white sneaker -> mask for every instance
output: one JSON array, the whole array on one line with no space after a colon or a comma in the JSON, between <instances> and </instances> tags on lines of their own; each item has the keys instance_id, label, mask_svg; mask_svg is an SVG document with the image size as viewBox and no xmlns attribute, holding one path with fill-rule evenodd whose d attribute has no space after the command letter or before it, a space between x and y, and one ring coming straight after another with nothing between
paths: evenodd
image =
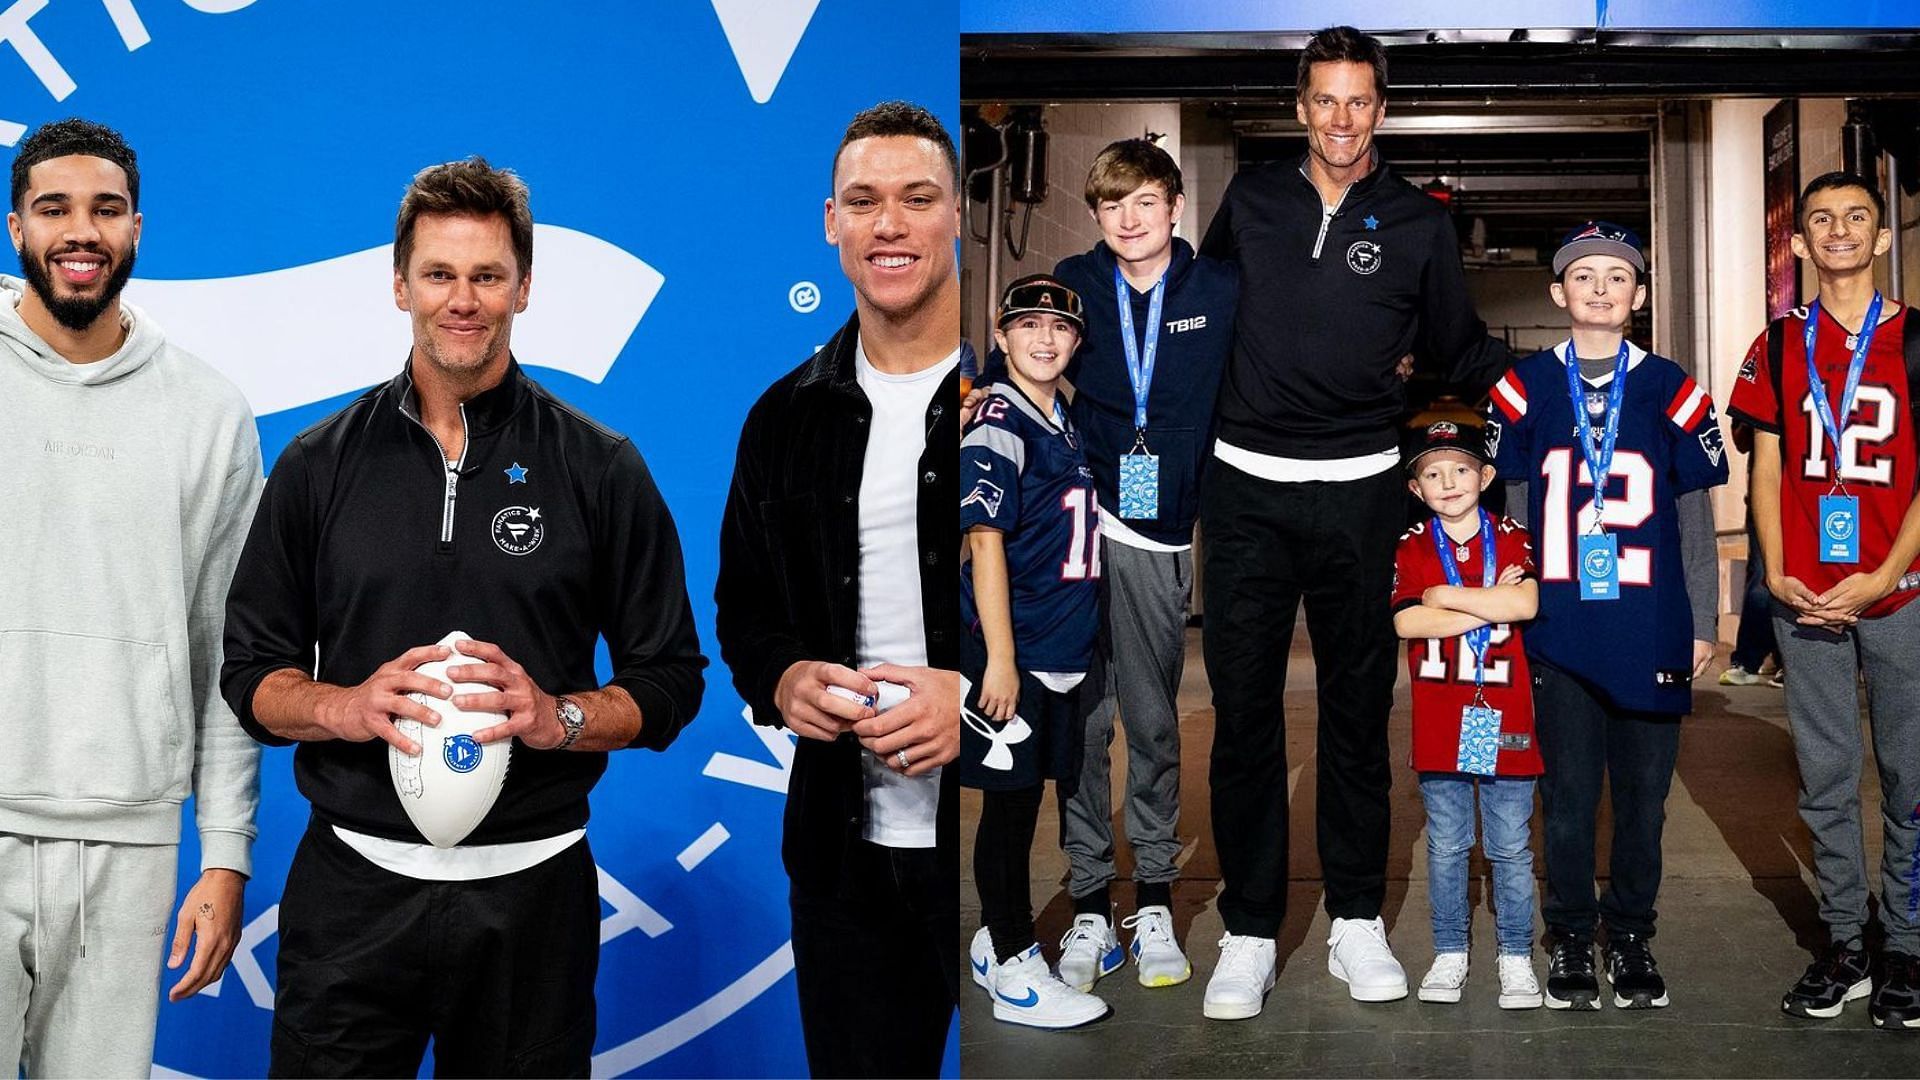
<instances>
[{"instance_id":1,"label":"white sneaker","mask_svg":"<svg viewBox=\"0 0 1920 1080\"><path fill-rule=\"evenodd\" d=\"M1129 950L1136 963L1138 981L1143 986L1151 988L1177 985L1186 982L1192 975L1191 966L1175 937L1171 910L1165 905L1149 905L1122 922L1122 926L1136 930Z\"/></svg>"},{"instance_id":2,"label":"white sneaker","mask_svg":"<svg viewBox=\"0 0 1920 1080\"><path fill-rule=\"evenodd\" d=\"M1102 999L1069 986L1050 970L1039 945L1035 943L1020 956L993 966L989 973L994 1016L998 1020L1037 1028L1058 1029L1077 1027L1102 1018L1110 1011Z\"/></svg>"},{"instance_id":3,"label":"white sneaker","mask_svg":"<svg viewBox=\"0 0 1920 1080\"><path fill-rule=\"evenodd\" d=\"M1225 933L1220 941L1221 953L1215 970L1206 988L1203 1004L1203 1015L1211 1019L1226 1020L1249 1019L1261 1013L1265 994L1275 985L1276 942L1271 938Z\"/></svg>"},{"instance_id":4,"label":"white sneaker","mask_svg":"<svg viewBox=\"0 0 1920 1080\"><path fill-rule=\"evenodd\" d=\"M1436 954L1434 961L1420 984L1417 996L1420 1001L1435 1003L1456 1003L1460 1001L1469 970L1469 957L1467 952L1442 952Z\"/></svg>"},{"instance_id":5,"label":"white sneaker","mask_svg":"<svg viewBox=\"0 0 1920 1080\"><path fill-rule=\"evenodd\" d=\"M1351 998L1359 1001L1380 1002L1399 1000L1408 995L1406 972L1393 955L1387 940L1382 920L1378 917L1368 920L1334 918L1329 940L1330 952L1328 966L1331 974L1348 983Z\"/></svg>"},{"instance_id":6,"label":"white sneaker","mask_svg":"<svg viewBox=\"0 0 1920 1080\"><path fill-rule=\"evenodd\" d=\"M1499 1007L1503 1009L1528 1009L1539 1008L1543 1003L1543 996L1529 956L1501 954L1498 959L1498 971L1500 983Z\"/></svg>"},{"instance_id":7,"label":"white sneaker","mask_svg":"<svg viewBox=\"0 0 1920 1080\"><path fill-rule=\"evenodd\" d=\"M1077 990L1089 992L1098 980L1122 966L1126 955L1109 920L1097 914L1082 914L1076 916L1072 925L1060 941L1061 952L1058 969L1061 980Z\"/></svg>"},{"instance_id":8,"label":"white sneaker","mask_svg":"<svg viewBox=\"0 0 1920 1080\"><path fill-rule=\"evenodd\" d=\"M1765 680L1766 676L1756 672L1751 672L1740 665L1730 663L1727 669L1722 672L1718 680L1719 685L1730 686L1746 686L1758 684Z\"/></svg>"},{"instance_id":9,"label":"white sneaker","mask_svg":"<svg viewBox=\"0 0 1920 1080\"><path fill-rule=\"evenodd\" d=\"M988 927L982 926L977 931L970 943L969 958L973 981L991 995L992 989L990 974L995 962L995 955Z\"/></svg>"}]
</instances>

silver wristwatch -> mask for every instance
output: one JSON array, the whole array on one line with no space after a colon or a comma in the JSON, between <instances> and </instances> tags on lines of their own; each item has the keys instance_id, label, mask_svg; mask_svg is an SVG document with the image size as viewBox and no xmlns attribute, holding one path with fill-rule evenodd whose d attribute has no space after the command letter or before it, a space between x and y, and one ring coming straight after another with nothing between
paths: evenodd
<instances>
[{"instance_id":1,"label":"silver wristwatch","mask_svg":"<svg viewBox=\"0 0 1920 1080\"><path fill-rule=\"evenodd\" d=\"M554 749L559 750L568 750L584 730L586 719L582 710L572 699L563 696L556 699L556 715L565 732L563 739Z\"/></svg>"}]
</instances>

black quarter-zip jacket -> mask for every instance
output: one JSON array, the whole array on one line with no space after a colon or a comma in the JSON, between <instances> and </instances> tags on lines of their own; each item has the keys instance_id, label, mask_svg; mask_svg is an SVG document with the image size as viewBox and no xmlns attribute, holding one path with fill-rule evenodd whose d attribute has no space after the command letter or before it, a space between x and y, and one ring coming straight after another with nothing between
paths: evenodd
<instances>
[{"instance_id":1,"label":"black quarter-zip jacket","mask_svg":"<svg viewBox=\"0 0 1920 1080\"><path fill-rule=\"evenodd\" d=\"M633 443L555 398L511 361L502 383L463 404L466 448L452 467L420 416L408 369L292 439L266 484L228 599L221 692L250 734L268 745L288 744L261 726L251 708L259 683L275 670L297 667L324 683L351 687L411 647L435 643L454 629L497 644L550 695L596 689L595 646L605 636L615 684L634 697L644 722L633 745L662 750L698 711L706 662L699 650L676 527ZM554 836L586 824L589 792L606 768L605 752L536 751L517 744L500 799L465 844L515 842ZM391 787L385 742L334 741L300 743L295 755L295 780L321 820L370 835L423 843Z\"/></svg>"},{"instance_id":2,"label":"black quarter-zip jacket","mask_svg":"<svg viewBox=\"0 0 1920 1080\"><path fill-rule=\"evenodd\" d=\"M1437 368L1469 397L1479 397L1515 360L1502 341L1488 337L1468 294L1455 230L1444 206L1380 164L1349 187L1338 206L1329 212L1305 171L1305 157L1242 171L1232 179L1202 244L1201 254L1237 263L1241 280L1233 349L1219 397L1216 436L1236 447L1270 455L1318 460L1358 456L1395 448L1407 397L1395 366L1409 352Z\"/></svg>"}]
</instances>

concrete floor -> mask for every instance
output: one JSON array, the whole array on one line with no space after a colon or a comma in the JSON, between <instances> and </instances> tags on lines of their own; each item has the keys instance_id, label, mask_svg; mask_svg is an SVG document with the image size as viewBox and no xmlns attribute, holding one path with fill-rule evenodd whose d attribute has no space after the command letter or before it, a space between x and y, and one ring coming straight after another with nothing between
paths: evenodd
<instances>
[{"instance_id":1,"label":"concrete floor","mask_svg":"<svg viewBox=\"0 0 1920 1080\"><path fill-rule=\"evenodd\" d=\"M1072 1032L1043 1032L993 1020L989 1001L962 973L962 1072L968 1076L1908 1076L1920 1074L1920 1035L1873 1029L1861 1000L1832 1022L1802 1021L1782 1014L1778 1003L1822 938L1811 881L1809 840L1795 810L1796 773L1781 690L1709 685L1696 694L1696 713L1687 720L1668 812L1657 953L1674 1003L1666 1009L1632 1012L1503 1011L1497 1008L1492 918L1486 899L1486 865L1475 855L1473 971L1460 1005L1356 1003L1326 971L1326 932L1313 830L1314 678L1303 625L1296 635L1286 696L1293 834L1289 912L1279 936L1280 976L1261 1016L1229 1024L1202 1018L1201 1000L1223 930L1213 902L1220 885L1206 798L1212 714L1197 630L1190 631L1182 703L1184 877L1175 888L1176 926L1194 964L1194 979L1178 987L1148 990L1136 983L1129 964L1096 988L1114 1009L1106 1020ZM1393 723L1395 774L1386 920L1393 946L1415 984L1431 959L1421 805L1406 759L1409 736L1406 678L1402 666ZM1072 916L1051 793L1035 844L1034 902L1040 939L1052 960ZM978 792L965 792L962 804L962 949L980 922L970 843L979 811ZM1864 791L1869 866L1879 865L1878 788L1870 763ZM1131 913L1130 858L1123 841L1114 896L1121 916ZM1122 791L1124 743L1115 741L1115 792ZM1545 954L1536 949L1535 967L1544 982ZM1535 827L1536 873L1543 865ZM1599 865L1606 861L1604 817Z\"/></svg>"}]
</instances>

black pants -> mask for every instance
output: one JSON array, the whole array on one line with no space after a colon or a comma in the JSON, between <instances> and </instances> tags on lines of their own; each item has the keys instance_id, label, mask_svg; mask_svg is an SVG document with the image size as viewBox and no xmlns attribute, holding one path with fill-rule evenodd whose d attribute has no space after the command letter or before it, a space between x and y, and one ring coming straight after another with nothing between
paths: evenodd
<instances>
[{"instance_id":1,"label":"black pants","mask_svg":"<svg viewBox=\"0 0 1920 1080\"><path fill-rule=\"evenodd\" d=\"M1545 770L1541 782L1547 891L1541 913L1549 934L1591 938L1602 915L1610 934L1653 935L1656 915L1654 907L1662 875L1662 841L1666 801L1677 758L1681 722L1678 716L1617 710L1577 679L1541 661L1533 660L1534 710ZM1596 824L1603 774L1610 788L1613 822L1608 889L1595 901Z\"/></svg>"},{"instance_id":2,"label":"black pants","mask_svg":"<svg viewBox=\"0 0 1920 1080\"><path fill-rule=\"evenodd\" d=\"M809 1065L814 1077L934 1077L941 1067L949 1025L958 1002L958 865L952 848L897 849L858 840L850 847L838 889L811 895L796 887L791 892L796 981Z\"/></svg>"},{"instance_id":3,"label":"black pants","mask_svg":"<svg viewBox=\"0 0 1920 1080\"><path fill-rule=\"evenodd\" d=\"M1387 733L1398 654L1389 606L1397 538L1404 529L1404 482L1398 469L1352 482L1266 482L1216 460L1208 469L1202 505L1205 609L1204 654L1216 715L1211 762L1213 825L1224 880L1218 908L1231 933L1272 937L1285 914L1289 817L1283 693L1296 612L1303 599L1317 672L1317 837L1325 881L1327 912L1335 918L1376 918L1384 901L1391 777Z\"/></svg>"},{"instance_id":4,"label":"black pants","mask_svg":"<svg viewBox=\"0 0 1920 1080\"><path fill-rule=\"evenodd\" d=\"M438 1076L587 1076L596 1029L594 985L598 962L600 918L596 870L585 840L518 874L471 881L420 881L372 865L316 820L301 840L289 873L280 910L277 988L269 1076L414 1076L431 1036Z\"/></svg>"},{"instance_id":5,"label":"black pants","mask_svg":"<svg viewBox=\"0 0 1920 1080\"><path fill-rule=\"evenodd\" d=\"M1031 906L1031 850L1045 786L1038 784L1015 791L984 791L973 861L983 920L990 933L996 961L1004 961L1025 952L1034 942L1034 923Z\"/></svg>"}]
</instances>

